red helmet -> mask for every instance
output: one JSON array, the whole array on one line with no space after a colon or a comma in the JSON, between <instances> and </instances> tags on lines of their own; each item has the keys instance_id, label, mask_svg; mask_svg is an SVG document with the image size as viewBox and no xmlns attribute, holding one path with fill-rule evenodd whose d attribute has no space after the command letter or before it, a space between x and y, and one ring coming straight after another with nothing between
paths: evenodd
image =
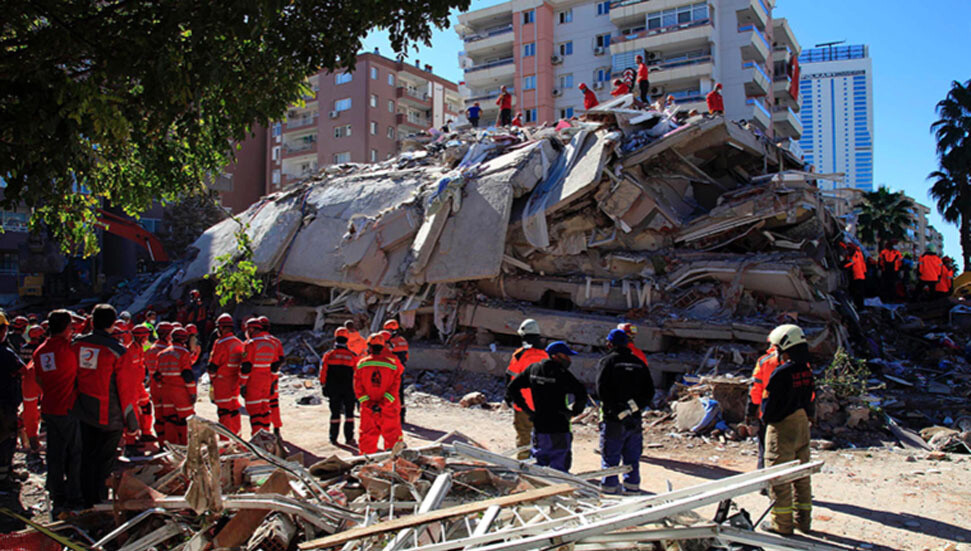
<instances>
[{"instance_id":1,"label":"red helmet","mask_svg":"<svg viewBox=\"0 0 971 551\"><path fill-rule=\"evenodd\" d=\"M160 339L164 339L168 338L174 329L174 327L172 323L164 321L159 323L156 330L157 334Z\"/></svg>"},{"instance_id":2,"label":"red helmet","mask_svg":"<svg viewBox=\"0 0 971 551\"><path fill-rule=\"evenodd\" d=\"M27 315L28 322L32 324L36 324L38 320L38 315L33 313Z\"/></svg>"},{"instance_id":3,"label":"red helmet","mask_svg":"<svg viewBox=\"0 0 971 551\"><path fill-rule=\"evenodd\" d=\"M380 346L384 346L386 341L384 335L381 333L376 333L368 336L365 343L369 346L373 345Z\"/></svg>"},{"instance_id":4,"label":"red helmet","mask_svg":"<svg viewBox=\"0 0 971 551\"><path fill-rule=\"evenodd\" d=\"M173 331L176 329L183 329L185 328L182 323L178 322L172 322Z\"/></svg>"},{"instance_id":5,"label":"red helmet","mask_svg":"<svg viewBox=\"0 0 971 551\"><path fill-rule=\"evenodd\" d=\"M111 331L114 333L123 333L127 331L127 326L123 320L117 320L112 324Z\"/></svg>"},{"instance_id":6,"label":"red helmet","mask_svg":"<svg viewBox=\"0 0 971 551\"><path fill-rule=\"evenodd\" d=\"M171 335L173 342L184 343L188 339L189 335L185 329L181 328L177 328L172 331Z\"/></svg>"},{"instance_id":7,"label":"red helmet","mask_svg":"<svg viewBox=\"0 0 971 551\"><path fill-rule=\"evenodd\" d=\"M389 342L391 340L392 336L390 332L388 331L381 331L377 334L381 335L385 343Z\"/></svg>"},{"instance_id":8,"label":"red helmet","mask_svg":"<svg viewBox=\"0 0 971 551\"><path fill-rule=\"evenodd\" d=\"M197 297L201 296L200 292L196 289L192 289L190 292L190 297Z\"/></svg>"},{"instance_id":9,"label":"red helmet","mask_svg":"<svg viewBox=\"0 0 971 551\"><path fill-rule=\"evenodd\" d=\"M347 329L343 327L338 327L340 328L337 328L334 334L335 338L343 338L347 339L350 335L350 331Z\"/></svg>"},{"instance_id":10,"label":"red helmet","mask_svg":"<svg viewBox=\"0 0 971 551\"><path fill-rule=\"evenodd\" d=\"M217 317L216 323L218 327L230 327L230 328L234 326L234 321L231 315L227 313L224 313Z\"/></svg>"},{"instance_id":11,"label":"red helmet","mask_svg":"<svg viewBox=\"0 0 971 551\"><path fill-rule=\"evenodd\" d=\"M197 326L194 324L188 324L185 329L189 336L190 335L198 335L199 332Z\"/></svg>"},{"instance_id":12,"label":"red helmet","mask_svg":"<svg viewBox=\"0 0 971 551\"><path fill-rule=\"evenodd\" d=\"M269 330L271 325L269 320L268 317L264 316L260 316L258 319L261 326L263 330Z\"/></svg>"},{"instance_id":13,"label":"red helmet","mask_svg":"<svg viewBox=\"0 0 971 551\"><path fill-rule=\"evenodd\" d=\"M44 328L39 325L31 325L27 332L29 339L37 339L42 337L46 334Z\"/></svg>"},{"instance_id":14,"label":"red helmet","mask_svg":"<svg viewBox=\"0 0 971 551\"><path fill-rule=\"evenodd\" d=\"M28 326L29 321L26 317L22 316L17 316L12 320L11 326L16 329L22 329Z\"/></svg>"},{"instance_id":15,"label":"red helmet","mask_svg":"<svg viewBox=\"0 0 971 551\"><path fill-rule=\"evenodd\" d=\"M40 325L46 332L49 328L49 323L47 320L43 320Z\"/></svg>"},{"instance_id":16,"label":"red helmet","mask_svg":"<svg viewBox=\"0 0 971 551\"><path fill-rule=\"evenodd\" d=\"M394 331L400 328L398 321L394 320L388 320L383 324L383 329L390 331Z\"/></svg>"},{"instance_id":17,"label":"red helmet","mask_svg":"<svg viewBox=\"0 0 971 551\"><path fill-rule=\"evenodd\" d=\"M262 328L262 325L259 319L260 318L252 317L245 321L245 327L248 329L258 329Z\"/></svg>"},{"instance_id":18,"label":"red helmet","mask_svg":"<svg viewBox=\"0 0 971 551\"><path fill-rule=\"evenodd\" d=\"M132 330L133 336L138 337L146 337L151 333L147 326L143 325L136 325ZM161 325L160 328L161 330Z\"/></svg>"}]
</instances>

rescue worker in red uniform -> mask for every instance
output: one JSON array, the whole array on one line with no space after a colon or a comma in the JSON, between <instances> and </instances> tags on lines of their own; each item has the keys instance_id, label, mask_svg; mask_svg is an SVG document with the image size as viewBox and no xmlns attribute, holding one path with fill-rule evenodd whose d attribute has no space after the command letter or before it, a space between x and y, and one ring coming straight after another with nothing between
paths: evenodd
<instances>
[{"instance_id":1,"label":"rescue worker in red uniform","mask_svg":"<svg viewBox=\"0 0 971 551\"><path fill-rule=\"evenodd\" d=\"M933 249L929 247L920 257L918 267L918 274L919 278L917 290L918 297L924 300L929 300L935 296L935 289L941 278L943 265L941 258L937 255Z\"/></svg>"},{"instance_id":2,"label":"rescue worker in red uniform","mask_svg":"<svg viewBox=\"0 0 971 551\"><path fill-rule=\"evenodd\" d=\"M272 373L272 379L269 402L270 420L274 433L277 438L281 438L280 431L282 428L282 419L280 414L279 395L279 372L276 371ZM275 341L279 346L280 350L283 350L281 341L270 333L271 326L270 321L266 316L260 316L259 319L261 326L271 340ZM283 354L281 351L281 365L282 365Z\"/></svg>"},{"instance_id":3,"label":"rescue worker in red uniform","mask_svg":"<svg viewBox=\"0 0 971 551\"><path fill-rule=\"evenodd\" d=\"M162 394L161 379L156 377L159 354L168 348L171 344L170 336L174 326L169 322L160 322L156 330L157 339L146 352L143 363L148 378L153 418L153 425L156 438L161 446L165 442L164 431L164 417L162 411ZM151 434L144 435L146 440L151 439Z\"/></svg>"},{"instance_id":4,"label":"rescue worker in red uniform","mask_svg":"<svg viewBox=\"0 0 971 551\"><path fill-rule=\"evenodd\" d=\"M151 398L145 383L147 376L145 361L147 354L146 346L150 333L149 327L142 325L138 325L131 330L132 342L128 347L129 352L132 356L132 363L135 368L136 391L138 396L138 415L140 430L139 442L150 442L153 428L153 411Z\"/></svg>"},{"instance_id":5,"label":"rescue worker in red uniform","mask_svg":"<svg viewBox=\"0 0 971 551\"><path fill-rule=\"evenodd\" d=\"M619 79L615 79L613 83L614 87L610 93L614 97L622 96L630 93L630 88L623 80Z\"/></svg>"},{"instance_id":6,"label":"rescue worker in red uniform","mask_svg":"<svg viewBox=\"0 0 971 551\"><path fill-rule=\"evenodd\" d=\"M354 436L354 415L357 404L354 389L354 372L360 358L347 347L349 331L343 327L339 327L335 332L335 343L332 349L326 352L322 358L319 378L324 396L328 398L330 413L330 442L336 446L343 416L343 422L345 443L351 446L355 445Z\"/></svg>"},{"instance_id":7,"label":"rescue worker in red uniform","mask_svg":"<svg viewBox=\"0 0 971 551\"><path fill-rule=\"evenodd\" d=\"M129 326L122 320L118 318L112 326L112 333L124 347L128 348L132 341L132 337Z\"/></svg>"},{"instance_id":8,"label":"rescue worker in red uniform","mask_svg":"<svg viewBox=\"0 0 971 551\"><path fill-rule=\"evenodd\" d=\"M513 353L505 374L505 382L507 387L512 380L528 366L549 358L542 346L540 327L534 319L526 319L521 324L517 332L522 339L522 346ZM514 408L514 427L516 434L516 448L528 448L517 453L517 457L521 460L529 459L530 454L529 447L531 443L533 423L528 414L515 404L507 397L506 403ZM531 390L527 388L522 390L522 395L530 409L534 407Z\"/></svg>"},{"instance_id":9,"label":"rescue worker in red uniform","mask_svg":"<svg viewBox=\"0 0 971 551\"><path fill-rule=\"evenodd\" d=\"M941 270L941 276L935 287L935 292L938 297L946 297L951 293L953 282L953 277L955 273L953 259L946 257L943 260Z\"/></svg>"},{"instance_id":10,"label":"rescue worker in red uniform","mask_svg":"<svg viewBox=\"0 0 971 551\"><path fill-rule=\"evenodd\" d=\"M163 400L162 409L165 422L165 438L167 442L183 445L187 444L187 418L193 414L196 397L196 382L192 371L191 354L187 347L188 333L185 329L174 329L171 335L172 345L159 354L156 374L156 378L160 380Z\"/></svg>"},{"instance_id":11,"label":"rescue worker in red uniform","mask_svg":"<svg viewBox=\"0 0 971 551\"><path fill-rule=\"evenodd\" d=\"M208 371L213 387L213 400L217 408L220 423L237 435L241 433L241 425L239 399L240 369L244 347L244 343L234 335L234 321L229 314L224 313L219 316L216 322L220 337L214 343L209 358Z\"/></svg>"},{"instance_id":12,"label":"rescue worker in red uniform","mask_svg":"<svg viewBox=\"0 0 971 551\"><path fill-rule=\"evenodd\" d=\"M354 391L361 408L361 415L359 439L359 451L365 455L379 452L378 441L383 437L384 449L389 451L402 437L402 432L397 397L400 385L402 368L396 357L387 351L384 338L380 335L372 335L367 338L368 354L359 360L354 373Z\"/></svg>"},{"instance_id":13,"label":"rescue worker in red uniform","mask_svg":"<svg viewBox=\"0 0 971 551\"><path fill-rule=\"evenodd\" d=\"M642 55L636 55L635 60L637 67L636 76L637 74L637 84L639 88L639 98L642 103L646 104L650 104L650 97L649 68L645 63Z\"/></svg>"},{"instance_id":14,"label":"rescue worker in red uniform","mask_svg":"<svg viewBox=\"0 0 971 551\"><path fill-rule=\"evenodd\" d=\"M753 382L750 392L750 398L747 415L746 424L750 426L758 426L757 436L758 440L758 448L757 469L764 468L765 440L766 426L761 419L761 405L766 383L768 382L773 372L781 363L777 348L770 344L765 354L757 360L753 373Z\"/></svg>"},{"instance_id":15,"label":"rescue worker in red uniform","mask_svg":"<svg viewBox=\"0 0 971 551\"><path fill-rule=\"evenodd\" d=\"M706 96L706 102L709 113L723 115L724 113L724 100L721 93L722 87L722 83L717 83L714 89L709 92Z\"/></svg>"},{"instance_id":16,"label":"rescue worker in red uniform","mask_svg":"<svg viewBox=\"0 0 971 551\"><path fill-rule=\"evenodd\" d=\"M599 101L595 93L587 87L585 83L581 83L578 87L583 94L583 101L585 110L589 110L599 105Z\"/></svg>"},{"instance_id":17,"label":"rescue worker in red uniform","mask_svg":"<svg viewBox=\"0 0 971 551\"><path fill-rule=\"evenodd\" d=\"M46 337L43 328L39 325L32 325L27 330L28 342L22 346L22 352L27 358L22 378L23 409L22 418L26 437L29 444L29 451L35 454L40 451L39 429L40 423L40 414L39 403L43 393L37 381L35 365L32 360L34 351L43 343Z\"/></svg>"},{"instance_id":18,"label":"rescue worker in red uniform","mask_svg":"<svg viewBox=\"0 0 971 551\"><path fill-rule=\"evenodd\" d=\"M9 347L20 356L24 364L30 362L21 353L22 348L26 343L25 333L30 321L25 316L16 316L9 324L8 334L6 341Z\"/></svg>"},{"instance_id":19,"label":"rescue worker in red uniform","mask_svg":"<svg viewBox=\"0 0 971 551\"><path fill-rule=\"evenodd\" d=\"M389 333L390 337L387 341L389 349L398 359L403 369L401 375L402 379L402 383L399 388L399 403L402 425L405 421L406 407L404 397L404 386L403 382L404 370L407 366L409 359L409 346L408 342L401 334L400 324L395 320L388 320L383 324L383 329Z\"/></svg>"},{"instance_id":20,"label":"rescue worker in red uniform","mask_svg":"<svg viewBox=\"0 0 971 551\"><path fill-rule=\"evenodd\" d=\"M188 337L186 347L190 352L192 363L194 365L201 355L201 348L198 327L194 324L189 324L185 327Z\"/></svg>"},{"instance_id":21,"label":"rescue worker in red uniform","mask_svg":"<svg viewBox=\"0 0 971 551\"><path fill-rule=\"evenodd\" d=\"M250 319L247 323L250 339L245 343L240 373L242 392L251 425L251 434L254 435L260 430L270 431L270 398L273 374L279 370L284 353L279 341L269 338L258 319Z\"/></svg>"},{"instance_id":22,"label":"rescue worker in red uniform","mask_svg":"<svg viewBox=\"0 0 971 551\"><path fill-rule=\"evenodd\" d=\"M866 276L867 270L864 256L860 248L854 245L849 245L849 257L843 265L844 269L848 270L848 274L850 279L849 290L855 306L858 311L863 309L866 290Z\"/></svg>"},{"instance_id":23,"label":"rescue worker in red uniform","mask_svg":"<svg viewBox=\"0 0 971 551\"><path fill-rule=\"evenodd\" d=\"M133 373L126 367L130 359L125 348L108 333L116 317L115 309L107 304L99 304L94 309L92 319L92 332L75 339L72 346L78 360L77 397L73 412L79 418L82 446L81 469L81 484L82 496L86 506L90 507L105 500L108 493L106 481L113 469L117 456L117 450L123 429L138 431L137 406L137 395L130 392L133 386L127 379Z\"/></svg>"}]
</instances>

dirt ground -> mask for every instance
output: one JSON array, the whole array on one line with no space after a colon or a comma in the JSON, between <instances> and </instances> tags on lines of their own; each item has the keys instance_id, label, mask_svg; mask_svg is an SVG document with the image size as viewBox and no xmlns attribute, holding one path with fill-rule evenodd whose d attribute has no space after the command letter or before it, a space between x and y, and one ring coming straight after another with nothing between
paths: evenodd
<instances>
[{"instance_id":1,"label":"dirt ground","mask_svg":"<svg viewBox=\"0 0 971 551\"><path fill-rule=\"evenodd\" d=\"M890 447L814 452L814 458L826 461L822 473L813 478L815 538L848 549L887 550L946 549L971 551L971 456L949 455L947 460L928 460L927 453ZM662 424L645 434L645 452L641 459L642 489L657 493L733 475L755 469L755 441L723 443L694 437L679 438L671 433L671 424ZM409 446L420 446L456 429L495 452L506 452L515 446L511 410L503 406L465 408L429 394L410 393L405 401L408 405L405 438ZM316 381L288 377L280 384L284 438L293 446L320 458L333 454L352 455L356 450L331 445L328 440L329 411L326 402L319 405L297 405L298 398L321 395ZM574 473L599 469L597 427L593 424L574 425ZM30 479L22 485L20 501L36 521L49 519L43 488L43 468L34 462ZM736 502L756 519L768 508L768 498L755 494L741 497ZM215 406L206 399L207 387L202 386L196 414L216 420ZM706 519L714 516L713 506L701 511ZM244 436L248 436L248 419L244 417ZM18 463L25 457L18 452Z\"/></svg>"}]
</instances>

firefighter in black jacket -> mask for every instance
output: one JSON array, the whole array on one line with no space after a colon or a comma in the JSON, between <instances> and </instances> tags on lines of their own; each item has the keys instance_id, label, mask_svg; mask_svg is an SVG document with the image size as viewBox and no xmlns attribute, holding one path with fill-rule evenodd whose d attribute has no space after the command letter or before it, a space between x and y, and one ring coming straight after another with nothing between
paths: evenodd
<instances>
[{"instance_id":1,"label":"firefighter in black jacket","mask_svg":"<svg viewBox=\"0 0 971 551\"><path fill-rule=\"evenodd\" d=\"M582 413L587 401L587 393L584 387L569 370L570 356L577 355L564 341L555 341L545 348L549 358L530 365L512 380L507 389L507 399L513 402L530 416L533 424L532 454L538 465L550 467L568 473L572 463L572 434L570 430L570 419ZM529 389L532 394L534 409L528 405L522 394L523 389ZM572 393L574 400L572 408L567 406L567 397Z\"/></svg>"},{"instance_id":2,"label":"firefighter in black jacket","mask_svg":"<svg viewBox=\"0 0 971 551\"><path fill-rule=\"evenodd\" d=\"M623 490L635 493L640 491L639 461L643 448L643 435L641 421L641 412L649 407L654 395L653 381L648 367L634 355L628 345L628 337L622 329L614 329L608 335L607 340L610 352L600 360L596 389L601 405L600 442L603 468L617 467L620 463L631 466L631 471L624 475ZM602 478L602 490L607 493L620 493L621 489L617 475Z\"/></svg>"},{"instance_id":3,"label":"firefighter in black jacket","mask_svg":"<svg viewBox=\"0 0 971 551\"><path fill-rule=\"evenodd\" d=\"M774 370L765 387L761 407L763 423L767 424L765 462L768 467L796 460L806 464L810 459L810 421L814 415L814 385L813 374L809 361L809 351L803 331L796 325L782 325L771 331L768 341L780 351L782 364ZM811 529L811 482L809 476L795 481L770 487L770 496L774 501L771 524L763 527L770 531L785 535L793 534L793 516L796 528L807 534ZM795 503L793 503L793 489L795 494Z\"/></svg>"}]
</instances>

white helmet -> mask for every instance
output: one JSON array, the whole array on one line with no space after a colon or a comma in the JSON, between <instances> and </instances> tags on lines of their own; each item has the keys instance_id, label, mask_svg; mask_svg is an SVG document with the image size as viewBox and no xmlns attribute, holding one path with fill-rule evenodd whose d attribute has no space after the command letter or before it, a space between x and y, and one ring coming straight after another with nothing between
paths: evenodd
<instances>
[{"instance_id":1,"label":"white helmet","mask_svg":"<svg viewBox=\"0 0 971 551\"><path fill-rule=\"evenodd\" d=\"M528 335L541 335L539 324L533 319L525 319L521 324L517 332L521 337Z\"/></svg>"},{"instance_id":2,"label":"white helmet","mask_svg":"<svg viewBox=\"0 0 971 551\"><path fill-rule=\"evenodd\" d=\"M805 335L802 329L796 325L788 324L777 326L769 335L768 340L769 343L777 347L781 352L789 349L796 345L806 343Z\"/></svg>"}]
</instances>

